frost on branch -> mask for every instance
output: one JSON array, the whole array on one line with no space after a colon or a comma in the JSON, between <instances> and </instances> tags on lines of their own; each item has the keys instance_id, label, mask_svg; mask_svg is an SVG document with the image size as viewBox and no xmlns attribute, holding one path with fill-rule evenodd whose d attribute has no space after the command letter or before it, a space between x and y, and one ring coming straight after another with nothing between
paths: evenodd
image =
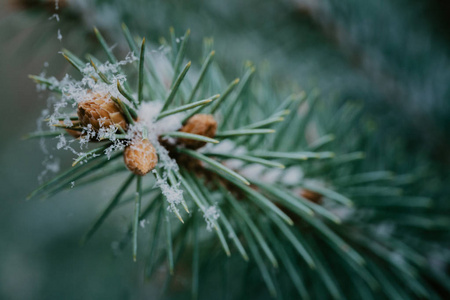
<instances>
[{"instance_id":1,"label":"frost on branch","mask_svg":"<svg viewBox=\"0 0 450 300\"><path fill-rule=\"evenodd\" d=\"M179 215L178 205L184 203L183 194L180 183L168 175L179 170L178 164L169 154L168 150L160 143L160 137L166 133L177 131L182 127L183 113L173 114L157 120L158 116L163 108L163 101L159 99L146 99L138 106L127 99L118 89L118 85L125 87L127 83L127 76L120 72L122 66L135 62L137 58L130 52L125 59L114 64L109 62L102 63L96 62L95 66L89 63L77 68L81 70L82 78L78 80L67 74L60 80L53 77L47 78L44 73L39 76L45 79L44 83L37 83L40 91L47 89L60 92L60 97L49 96L49 108L45 113L45 121L52 132L61 127L65 130L55 137L57 142L56 149L61 150L68 150L75 155L74 162L82 164L95 157L105 156L110 160L116 151L124 151L124 161L128 169L139 176L143 176L154 168L155 182L155 186L159 188L167 201L169 210ZM210 206L205 214L205 219L210 230L214 221L218 216L218 209L214 206ZM133 108L136 114L130 120L120 102L126 107ZM99 148L97 142L108 142L104 149ZM174 144L175 140L167 138L168 144ZM167 63L163 58L156 63L163 64ZM96 152L91 150L93 145L100 150ZM151 149L152 154L147 153L147 149ZM136 99L138 95L130 93ZM163 68L162 72L168 68Z\"/></svg>"}]
</instances>

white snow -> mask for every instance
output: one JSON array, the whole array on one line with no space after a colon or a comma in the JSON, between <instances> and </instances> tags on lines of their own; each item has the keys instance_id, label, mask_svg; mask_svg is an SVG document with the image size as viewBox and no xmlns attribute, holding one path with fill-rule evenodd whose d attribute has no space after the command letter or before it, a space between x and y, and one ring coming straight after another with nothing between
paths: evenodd
<instances>
[{"instance_id":1,"label":"white snow","mask_svg":"<svg viewBox=\"0 0 450 300\"><path fill-rule=\"evenodd\" d=\"M279 170L283 172L282 182L288 185L294 185L301 181L302 180L304 176L304 172L300 166L295 166L297 167L291 167L285 170Z\"/></svg>"},{"instance_id":2,"label":"white snow","mask_svg":"<svg viewBox=\"0 0 450 300\"><path fill-rule=\"evenodd\" d=\"M207 224L207 230L210 231L211 231L214 226L214 222L220 217L220 214L216 204L214 205L212 205L205 209L204 215L203 216Z\"/></svg>"},{"instance_id":3,"label":"white snow","mask_svg":"<svg viewBox=\"0 0 450 300\"><path fill-rule=\"evenodd\" d=\"M155 173L156 181L156 186L160 188L162 193L165 197L168 203L169 203L168 210L172 211L173 212L178 212L178 208L176 206L182 203L183 199L183 191L179 188L179 184L172 186L168 184L168 179L167 177L163 177L161 178L158 173L154 170L153 171L154 175Z\"/></svg>"},{"instance_id":4,"label":"white snow","mask_svg":"<svg viewBox=\"0 0 450 300\"><path fill-rule=\"evenodd\" d=\"M183 116L181 113L168 116L158 121L156 119L158 115L161 110L163 105L162 101L154 100L150 102L146 102L142 103L140 107L138 112L139 118L143 125L147 127L149 135L156 137L164 133L173 131L177 131L182 125L181 123Z\"/></svg>"},{"instance_id":5,"label":"white snow","mask_svg":"<svg viewBox=\"0 0 450 300\"><path fill-rule=\"evenodd\" d=\"M55 14L53 14L50 18L49 16L48 20L56 19L57 23L58 22L60 21L59 16L56 12Z\"/></svg>"},{"instance_id":6,"label":"white snow","mask_svg":"<svg viewBox=\"0 0 450 300\"><path fill-rule=\"evenodd\" d=\"M140 221L139 224L141 228L145 228L146 224L150 223L148 222L150 221L144 219Z\"/></svg>"}]
</instances>

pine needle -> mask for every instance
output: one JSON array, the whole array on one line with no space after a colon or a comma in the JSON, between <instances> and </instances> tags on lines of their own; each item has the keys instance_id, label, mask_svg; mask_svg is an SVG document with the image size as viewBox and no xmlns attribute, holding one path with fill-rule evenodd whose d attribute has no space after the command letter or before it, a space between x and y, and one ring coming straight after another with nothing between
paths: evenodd
<instances>
[{"instance_id":1,"label":"pine needle","mask_svg":"<svg viewBox=\"0 0 450 300\"><path fill-rule=\"evenodd\" d=\"M116 194L100 215L97 218L90 228L84 236L81 241L81 244L85 244L96 231L100 226L113 210L120 200L120 199L125 192L128 187L131 183L135 176L134 174L130 174L128 178L121 186Z\"/></svg>"}]
</instances>

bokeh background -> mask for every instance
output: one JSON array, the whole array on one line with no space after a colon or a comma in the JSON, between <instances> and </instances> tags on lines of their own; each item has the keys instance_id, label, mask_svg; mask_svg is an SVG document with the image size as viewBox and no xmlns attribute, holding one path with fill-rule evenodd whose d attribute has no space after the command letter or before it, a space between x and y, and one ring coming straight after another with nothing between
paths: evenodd
<instances>
[{"instance_id":1,"label":"bokeh background","mask_svg":"<svg viewBox=\"0 0 450 300\"><path fill-rule=\"evenodd\" d=\"M203 37L214 37L217 60L232 79L246 60L252 60L258 68L267 70L275 82L294 82L305 88L317 87L332 109L345 101L354 101L362 107L361 124L365 126L355 146L367 153L366 164L374 169L383 168L399 173L411 172L422 175L422 180L412 188L412 193L430 196L435 200L437 210L449 213L450 175L450 10L450 4L443 0L365 0L287 0L275 1L267 0L151 1L135 0L59 1L58 12L53 1L2 0L0 4L0 201L0 299L152 299L160 296L161 282L144 282L139 264L133 264L128 254L115 253L115 243L127 226L128 209L118 211L86 246L80 248L79 240L91 221L108 199L109 191L99 186L68 191L45 201L26 201L26 195L37 186L45 157L37 140L23 141L20 137L37 128L36 121L46 106L45 95L39 95L27 74L38 74L43 71L61 77L70 67L58 52L64 47L78 54L95 51L92 26L98 26L108 37L117 37L123 21L135 32L145 33L147 38L156 44L161 36L168 36L168 27L173 26L180 37L188 27L192 32L188 55L193 59L200 59ZM70 159L67 153L60 153L61 168L66 167ZM61 21L48 18L57 12ZM56 38L59 29L62 35L61 41Z\"/></svg>"}]
</instances>

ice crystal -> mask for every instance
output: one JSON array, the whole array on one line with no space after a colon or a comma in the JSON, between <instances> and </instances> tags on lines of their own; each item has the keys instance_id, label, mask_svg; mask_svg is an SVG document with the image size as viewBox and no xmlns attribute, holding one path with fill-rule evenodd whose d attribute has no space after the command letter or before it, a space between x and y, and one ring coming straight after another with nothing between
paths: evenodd
<instances>
[{"instance_id":1,"label":"ice crystal","mask_svg":"<svg viewBox=\"0 0 450 300\"><path fill-rule=\"evenodd\" d=\"M207 208L206 208L203 216L207 224L207 230L210 231L211 231L214 226L215 221L220 217L220 215L217 205L212 205Z\"/></svg>"},{"instance_id":2,"label":"ice crystal","mask_svg":"<svg viewBox=\"0 0 450 300\"><path fill-rule=\"evenodd\" d=\"M150 223L148 222L150 221L144 219L140 221L139 224L141 228L145 228L146 224Z\"/></svg>"},{"instance_id":3,"label":"ice crystal","mask_svg":"<svg viewBox=\"0 0 450 300\"><path fill-rule=\"evenodd\" d=\"M53 155L48 155L43 161L44 170L39 174L38 178L38 182L42 183L46 175L50 172L55 173L59 172L60 168L60 162L59 158L54 157Z\"/></svg>"},{"instance_id":4,"label":"ice crystal","mask_svg":"<svg viewBox=\"0 0 450 300\"><path fill-rule=\"evenodd\" d=\"M56 13L54 14L50 17L48 18L49 20L56 19L57 22L61 21L60 20L59 15Z\"/></svg>"},{"instance_id":5,"label":"ice crystal","mask_svg":"<svg viewBox=\"0 0 450 300\"><path fill-rule=\"evenodd\" d=\"M183 192L179 187L179 182L175 185L171 186L168 182L168 178L164 176L162 178L154 169L153 172L155 174L156 180L156 186L160 188L162 193L165 197L168 203L169 203L168 210L172 211L173 212L178 212L178 208L176 206L182 203L183 199Z\"/></svg>"},{"instance_id":6,"label":"ice crystal","mask_svg":"<svg viewBox=\"0 0 450 300\"><path fill-rule=\"evenodd\" d=\"M57 149L60 149L64 147L65 145L66 147L67 142L65 137L64 134L62 134L58 136L59 141L58 141L57 145Z\"/></svg>"}]
</instances>

